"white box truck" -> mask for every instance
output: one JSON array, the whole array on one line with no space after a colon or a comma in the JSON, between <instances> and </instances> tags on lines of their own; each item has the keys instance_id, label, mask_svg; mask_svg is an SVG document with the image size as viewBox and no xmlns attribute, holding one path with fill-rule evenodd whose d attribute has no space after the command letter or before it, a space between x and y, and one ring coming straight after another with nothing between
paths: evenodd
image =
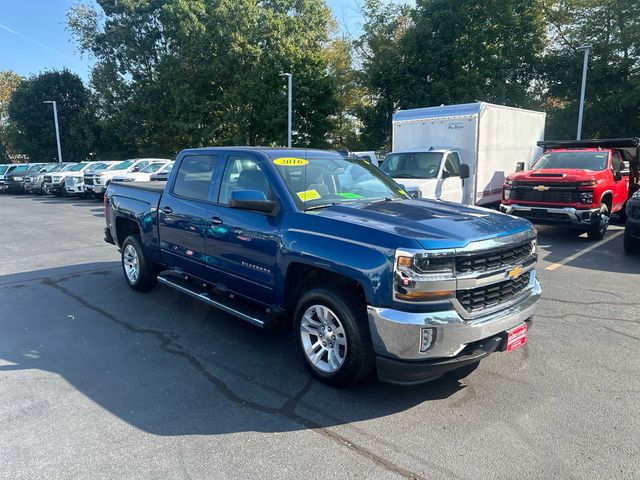
<instances>
[{"instance_id":1,"label":"white box truck","mask_svg":"<svg viewBox=\"0 0 640 480\"><path fill-rule=\"evenodd\" d=\"M396 111L392 121L392 151L386 158L380 168L415 196L477 205L490 206L499 204L503 185L506 176L515 171L520 162L520 168L528 169L530 165L542 152L537 146L537 142L544 139L546 113L478 102L474 103Z\"/></svg>"}]
</instances>

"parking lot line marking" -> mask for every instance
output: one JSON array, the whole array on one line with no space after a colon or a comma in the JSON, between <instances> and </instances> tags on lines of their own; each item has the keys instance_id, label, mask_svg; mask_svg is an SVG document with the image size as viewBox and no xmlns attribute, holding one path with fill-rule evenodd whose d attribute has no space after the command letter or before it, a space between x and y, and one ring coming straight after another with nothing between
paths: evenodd
<instances>
[{"instance_id":1,"label":"parking lot line marking","mask_svg":"<svg viewBox=\"0 0 640 480\"><path fill-rule=\"evenodd\" d=\"M545 270L553 271L583 255L600 246L618 237L624 233L624 230L621 230L614 233L610 236L586 248L575 253L561 261L557 263L554 263L546 267L545 266Z\"/></svg>"}]
</instances>

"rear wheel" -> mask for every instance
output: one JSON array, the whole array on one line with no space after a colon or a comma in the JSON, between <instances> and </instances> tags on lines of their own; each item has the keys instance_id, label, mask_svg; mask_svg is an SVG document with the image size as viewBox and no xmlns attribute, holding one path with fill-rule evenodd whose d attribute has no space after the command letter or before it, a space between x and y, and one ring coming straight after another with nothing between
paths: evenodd
<instances>
[{"instance_id":1,"label":"rear wheel","mask_svg":"<svg viewBox=\"0 0 640 480\"><path fill-rule=\"evenodd\" d=\"M602 240L604 237L608 227L610 219L610 215L609 210L605 203L600 204L598 219L587 232L589 239L594 240Z\"/></svg>"},{"instance_id":2,"label":"rear wheel","mask_svg":"<svg viewBox=\"0 0 640 480\"><path fill-rule=\"evenodd\" d=\"M630 228L626 227L625 229L624 236L623 245L626 252L631 253L640 253L640 239L634 238L631 234Z\"/></svg>"},{"instance_id":3,"label":"rear wheel","mask_svg":"<svg viewBox=\"0 0 640 480\"><path fill-rule=\"evenodd\" d=\"M147 291L151 289L156 285L157 279L156 271L152 263L146 257L142 248L139 235L129 235L122 244L121 258L124 276L129 286L136 291Z\"/></svg>"},{"instance_id":4,"label":"rear wheel","mask_svg":"<svg viewBox=\"0 0 640 480\"><path fill-rule=\"evenodd\" d=\"M375 370L375 356L372 348L365 307L356 292L352 290L339 291L329 287L312 289L301 297L295 312L294 322L297 341L307 366L313 375L324 382L336 386L347 386L360 382L370 375Z\"/></svg>"}]
</instances>

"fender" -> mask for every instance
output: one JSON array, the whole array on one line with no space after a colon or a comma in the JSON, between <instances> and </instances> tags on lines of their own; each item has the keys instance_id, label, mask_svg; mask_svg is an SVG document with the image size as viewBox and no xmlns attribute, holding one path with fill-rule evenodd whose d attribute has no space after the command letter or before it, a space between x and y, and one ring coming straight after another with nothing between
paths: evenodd
<instances>
[{"instance_id":1,"label":"fender","mask_svg":"<svg viewBox=\"0 0 640 480\"><path fill-rule=\"evenodd\" d=\"M284 289L286 273L291 263L300 263L330 271L357 281L363 288L366 300L369 305L383 306L391 304L391 292L389 288L392 284L393 266L395 251L391 249L376 246L353 240L341 238L330 234L295 228L291 228L286 231L282 249L281 272L282 277L278 283L276 293L278 304L283 305L286 293Z\"/></svg>"},{"instance_id":2,"label":"fender","mask_svg":"<svg viewBox=\"0 0 640 480\"><path fill-rule=\"evenodd\" d=\"M614 199L613 191L611 190L607 190L601 193L598 202L598 206L601 202L602 204L602 199L605 195L610 194L611 196L612 208L613 210L613 197ZM613 212L609 212L610 215Z\"/></svg>"},{"instance_id":3,"label":"fender","mask_svg":"<svg viewBox=\"0 0 640 480\"><path fill-rule=\"evenodd\" d=\"M139 227L142 245L149 257L158 261L160 260L157 230L157 208L142 200L137 200L129 197L117 195L112 195L110 200L114 214L112 225L112 233L114 238L118 239L117 224L117 219L122 218L133 221Z\"/></svg>"}]
</instances>

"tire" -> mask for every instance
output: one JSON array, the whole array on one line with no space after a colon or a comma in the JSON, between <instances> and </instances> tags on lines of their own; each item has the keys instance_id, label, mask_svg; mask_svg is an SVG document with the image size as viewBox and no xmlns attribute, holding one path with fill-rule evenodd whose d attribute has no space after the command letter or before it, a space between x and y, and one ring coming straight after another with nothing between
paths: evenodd
<instances>
[{"instance_id":1,"label":"tire","mask_svg":"<svg viewBox=\"0 0 640 480\"><path fill-rule=\"evenodd\" d=\"M632 237L631 233L629 228L625 228L623 243L624 248L627 253L640 253L640 240Z\"/></svg>"},{"instance_id":2,"label":"tire","mask_svg":"<svg viewBox=\"0 0 640 480\"><path fill-rule=\"evenodd\" d=\"M610 216L609 210L606 204L602 203L600 206L600 214L598 219L593 225L587 232L589 239L597 241L603 239L606 233L609 224Z\"/></svg>"},{"instance_id":3,"label":"tire","mask_svg":"<svg viewBox=\"0 0 640 480\"><path fill-rule=\"evenodd\" d=\"M146 257L142 248L139 235L129 235L122 244L121 253L121 262L125 279L128 284L133 290L140 291L147 291L152 289L157 283L157 275L155 267Z\"/></svg>"},{"instance_id":4,"label":"tire","mask_svg":"<svg viewBox=\"0 0 640 480\"><path fill-rule=\"evenodd\" d=\"M365 306L353 290L340 290L330 287L314 288L302 295L295 310L294 319L294 331L301 354L310 372L318 379L332 386L345 387L361 382L375 371L375 356L372 346Z\"/></svg>"}]
</instances>

